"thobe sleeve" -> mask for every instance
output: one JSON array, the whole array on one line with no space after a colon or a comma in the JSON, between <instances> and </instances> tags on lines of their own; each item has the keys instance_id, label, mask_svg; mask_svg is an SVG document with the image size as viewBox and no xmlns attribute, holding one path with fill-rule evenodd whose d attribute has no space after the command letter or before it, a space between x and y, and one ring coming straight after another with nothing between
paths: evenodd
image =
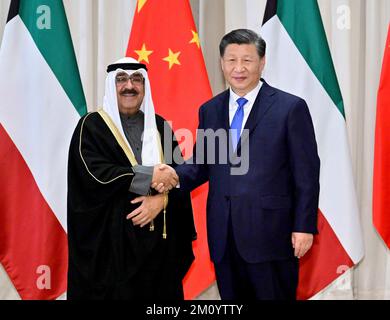
<instances>
[{"instance_id":1,"label":"thobe sleeve","mask_svg":"<svg viewBox=\"0 0 390 320\"><path fill-rule=\"evenodd\" d=\"M149 193L153 175L153 171L154 167L152 166L147 166L137 165L133 167L133 170L135 174L130 186L129 191L136 194L142 195L146 195Z\"/></svg>"}]
</instances>

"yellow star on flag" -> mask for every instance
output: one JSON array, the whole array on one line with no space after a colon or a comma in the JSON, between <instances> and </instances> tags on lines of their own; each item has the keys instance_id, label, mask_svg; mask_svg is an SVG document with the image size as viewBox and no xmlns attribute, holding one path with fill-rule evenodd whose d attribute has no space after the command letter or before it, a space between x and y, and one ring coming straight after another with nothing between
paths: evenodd
<instances>
[{"instance_id":1,"label":"yellow star on flag","mask_svg":"<svg viewBox=\"0 0 390 320\"><path fill-rule=\"evenodd\" d=\"M193 34L193 38L192 39L189 43L197 43L195 44L199 47L197 48L200 48L200 41L198 33L194 32L196 31L191 30L192 34Z\"/></svg>"},{"instance_id":2,"label":"yellow star on flag","mask_svg":"<svg viewBox=\"0 0 390 320\"><path fill-rule=\"evenodd\" d=\"M139 13L144 5L147 1L148 0L138 0L138 13Z\"/></svg>"},{"instance_id":3,"label":"yellow star on flag","mask_svg":"<svg viewBox=\"0 0 390 320\"><path fill-rule=\"evenodd\" d=\"M146 49L146 47L145 42L140 50L134 50L134 51L138 56L138 61L140 62L144 61L148 63L149 63L149 58L148 60L149 55L153 53L153 51L149 50Z\"/></svg>"},{"instance_id":4,"label":"yellow star on flag","mask_svg":"<svg viewBox=\"0 0 390 320\"><path fill-rule=\"evenodd\" d=\"M169 62L169 69L171 69L174 64L180 65L178 58L181 52L178 52L174 53L170 48L169 51L169 55L167 57L163 58L163 60Z\"/></svg>"}]
</instances>

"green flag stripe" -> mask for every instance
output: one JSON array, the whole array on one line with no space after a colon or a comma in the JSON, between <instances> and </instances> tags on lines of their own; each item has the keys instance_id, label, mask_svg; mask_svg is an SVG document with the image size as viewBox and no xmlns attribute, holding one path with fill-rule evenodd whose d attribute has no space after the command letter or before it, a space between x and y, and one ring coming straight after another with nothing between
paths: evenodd
<instances>
[{"instance_id":1,"label":"green flag stripe","mask_svg":"<svg viewBox=\"0 0 390 320\"><path fill-rule=\"evenodd\" d=\"M277 15L290 36L298 49L310 67L313 72L329 95L345 119L344 107L342 97L331 56L317 1L315 0L278 0L277 5Z\"/></svg>"},{"instance_id":2,"label":"green flag stripe","mask_svg":"<svg viewBox=\"0 0 390 320\"><path fill-rule=\"evenodd\" d=\"M85 97L83 91L68 24L62 0L20 0L19 15L29 31L38 48L53 72L79 114L84 115L87 111Z\"/></svg>"}]
</instances>

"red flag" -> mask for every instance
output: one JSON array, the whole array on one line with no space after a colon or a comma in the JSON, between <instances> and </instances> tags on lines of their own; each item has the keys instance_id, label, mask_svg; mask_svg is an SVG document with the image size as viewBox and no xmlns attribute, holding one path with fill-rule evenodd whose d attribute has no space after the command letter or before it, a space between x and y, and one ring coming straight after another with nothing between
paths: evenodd
<instances>
[{"instance_id":1,"label":"red flag","mask_svg":"<svg viewBox=\"0 0 390 320\"><path fill-rule=\"evenodd\" d=\"M388 35L386 43L381 76L377 100L376 126L375 139L374 166L373 191L373 223L378 232L390 249L390 169L390 82L390 25L389 23Z\"/></svg>"},{"instance_id":2,"label":"red flag","mask_svg":"<svg viewBox=\"0 0 390 320\"><path fill-rule=\"evenodd\" d=\"M197 127L198 111L200 105L212 97L212 94L204 62L199 39L188 0L161 0L157 1L145 0L138 0L127 51L126 55L134 58L148 66L148 73L151 83L153 100L156 108L156 112L172 123L176 136L180 140L178 130L183 128L190 129L193 138ZM192 201L198 237L193 246L195 255L195 260L184 281L185 299L193 299L209 286L215 280L213 266L209 259L209 253L207 244L205 208L208 186L202 186L192 193ZM186 159L190 156L191 149L186 147L183 149ZM192 141L188 145L192 146Z\"/></svg>"}]
</instances>

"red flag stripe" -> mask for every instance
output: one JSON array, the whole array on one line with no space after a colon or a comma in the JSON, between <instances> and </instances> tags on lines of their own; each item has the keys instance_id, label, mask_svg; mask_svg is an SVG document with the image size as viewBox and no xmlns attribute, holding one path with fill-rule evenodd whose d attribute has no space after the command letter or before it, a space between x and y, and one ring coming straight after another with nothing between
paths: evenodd
<instances>
[{"instance_id":1,"label":"red flag stripe","mask_svg":"<svg viewBox=\"0 0 390 320\"><path fill-rule=\"evenodd\" d=\"M0 124L0 182L2 189L0 196L0 260L11 279L15 287L22 299L55 299L66 291L67 257L67 239L66 234L59 222L43 197L27 165L19 151L3 127Z\"/></svg>"},{"instance_id":2,"label":"red flag stripe","mask_svg":"<svg viewBox=\"0 0 390 320\"><path fill-rule=\"evenodd\" d=\"M194 242L193 248L194 250L195 260L187 274L184 280L184 291L186 300L195 298L203 291L208 288L215 279L214 272L214 266L209 257L206 228L206 203L207 199L208 185L205 185L192 192L192 202L194 214L195 225L197 226L198 240Z\"/></svg>"},{"instance_id":3,"label":"red flag stripe","mask_svg":"<svg viewBox=\"0 0 390 320\"><path fill-rule=\"evenodd\" d=\"M374 163L373 188L373 223L378 232L388 247L390 248L390 216L389 212L390 204L390 120L390 23L389 27L383 62L381 77L378 93L377 102L376 125L375 140Z\"/></svg>"},{"instance_id":4,"label":"red flag stripe","mask_svg":"<svg viewBox=\"0 0 390 320\"><path fill-rule=\"evenodd\" d=\"M322 290L331 283L354 264L343 247L333 230L320 210L318 212L318 229L319 233L315 236L313 246L304 257L300 260L299 279L299 283L297 291L297 299L301 300L310 298ZM320 245L325 243L332 244L328 246Z\"/></svg>"}]
</instances>

